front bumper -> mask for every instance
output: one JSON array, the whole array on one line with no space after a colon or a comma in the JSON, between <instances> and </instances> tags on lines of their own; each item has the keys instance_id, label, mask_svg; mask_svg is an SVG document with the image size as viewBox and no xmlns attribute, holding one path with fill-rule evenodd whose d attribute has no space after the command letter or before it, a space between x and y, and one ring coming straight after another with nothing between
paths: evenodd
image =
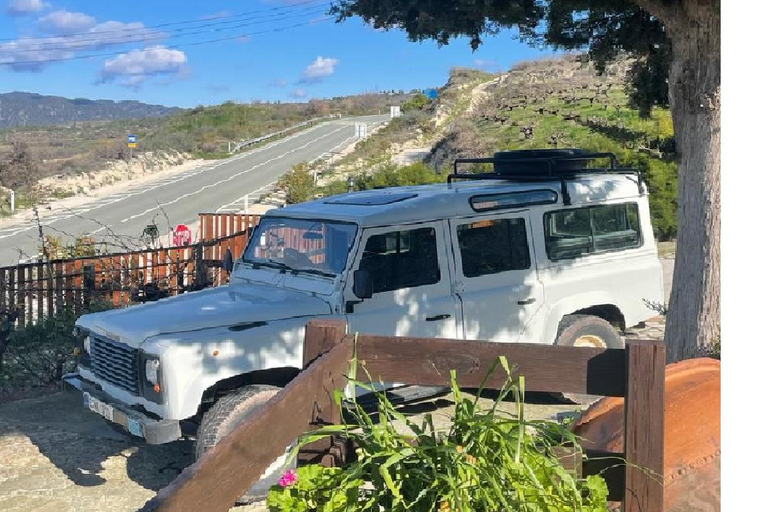
<instances>
[{"instance_id":1,"label":"front bumper","mask_svg":"<svg viewBox=\"0 0 768 512\"><path fill-rule=\"evenodd\" d=\"M84 379L78 373L64 374L63 381L66 390L78 390L84 394L84 407L98 413L106 419L123 427L125 431L135 436L143 438L149 444L162 444L177 440L182 436L179 420L157 420L131 408L127 405L116 400L102 391L94 384ZM97 410L89 406L89 402L107 407Z\"/></svg>"}]
</instances>

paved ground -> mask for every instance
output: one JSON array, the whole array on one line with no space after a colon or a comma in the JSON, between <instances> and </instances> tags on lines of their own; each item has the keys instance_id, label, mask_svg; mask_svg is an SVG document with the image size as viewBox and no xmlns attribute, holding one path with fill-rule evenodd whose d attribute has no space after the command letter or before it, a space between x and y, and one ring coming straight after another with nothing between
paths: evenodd
<instances>
[{"instance_id":1,"label":"paved ground","mask_svg":"<svg viewBox=\"0 0 768 512\"><path fill-rule=\"evenodd\" d=\"M120 193L84 203L76 208L43 213L42 223L48 232L63 236L87 233L99 238L121 236L138 238L147 224L154 223L164 229L180 223L193 223L201 211L215 211L233 204L240 205L245 194L253 196L264 190L297 163L313 160L330 151L338 151L355 140L355 122L363 121L372 126L386 120L389 116L366 116L327 122L262 147L224 160L214 161L180 174L172 173L123 189ZM16 224L4 223L0 231L0 266L18 262L20 252L27 257L36 254L39 243L36 223L30 220Z\"/></svg>"}]
</instances>

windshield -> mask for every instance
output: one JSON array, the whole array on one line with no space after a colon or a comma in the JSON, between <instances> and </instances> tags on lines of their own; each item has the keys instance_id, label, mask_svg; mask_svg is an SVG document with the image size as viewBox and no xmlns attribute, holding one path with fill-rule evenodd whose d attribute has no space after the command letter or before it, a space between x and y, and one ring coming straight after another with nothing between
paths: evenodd
<instances>
[{"instance_id":1,"label":"windshield","mask_svg":"<svg viewBox=\"0 0 768 512\"><path fill-rule=\"evenodd\" d=\"M346 265L347 258L353 243L357 229L356 224L329 221L271 217L263 217L244 254L243 260L250 263L270 265L291 270L312 272L333 275L341 273Z\"/></svg>"}]
</instances>

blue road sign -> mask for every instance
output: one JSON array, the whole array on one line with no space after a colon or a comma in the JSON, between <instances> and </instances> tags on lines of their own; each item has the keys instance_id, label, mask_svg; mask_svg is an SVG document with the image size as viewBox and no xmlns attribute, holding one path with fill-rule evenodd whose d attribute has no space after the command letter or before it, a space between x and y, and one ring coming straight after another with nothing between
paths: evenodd
<instances>
[{"instance_id":1,"label":"blue road sign","mask_svg":"<svg viewBox=\"0 0 768 512\"><path fill-rule=\"evenodd\" d=\"M134 143L134 144L137 143L137 136L132 134L129 134L127 138L127 141L129 144Z\"/></svg>"}]
</instances>

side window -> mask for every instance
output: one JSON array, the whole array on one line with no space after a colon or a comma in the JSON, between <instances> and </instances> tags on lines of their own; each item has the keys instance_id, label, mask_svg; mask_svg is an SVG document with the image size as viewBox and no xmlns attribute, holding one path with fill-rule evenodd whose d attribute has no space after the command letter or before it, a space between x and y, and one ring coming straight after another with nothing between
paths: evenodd
<instances>
[{"instance_id":1,"label":"side window","mask_svg":"<svg viewBox=\"0 0 768 512\"><path fill-rule=\"evenodd\" d=\"M550 260L573 259L587 254L639 247L641 240L638 209L637 203L613 204L549 212L544 216L546 250Z\"/></svg>"},{"instance_id":2,"label":"side window","mask_svg":"<svg viewBox=\"0 0 768 512\"><path fill-rule=\"evenodd\" d=\"M440 279L436 242L436 233L434 228L421 228L410 230L398 231L371 236L367 241L359 267L370 272L373 283L373 292L377 293L438 283Z\"/></svg>"},{"instance_id":3,"label":"side window","mask_svg":"<svg viewBox=\"0 0 768 512\"><path fill-rule=\"evenodd\" d=\"M457 237L461 254L463 274L468 278L514 270L521 270L530 268L531 262L524 219L487 219L457 226Z\"/></svg>"}]
</instances>

